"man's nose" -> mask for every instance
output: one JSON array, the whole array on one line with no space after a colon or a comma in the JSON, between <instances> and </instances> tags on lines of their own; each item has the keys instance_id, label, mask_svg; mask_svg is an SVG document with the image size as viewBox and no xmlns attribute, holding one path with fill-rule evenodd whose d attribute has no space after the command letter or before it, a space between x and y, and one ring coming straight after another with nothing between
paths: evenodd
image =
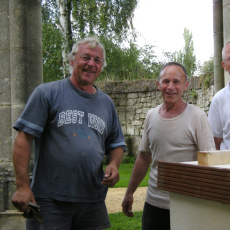
<instances>
[{"instance_id":1,"label":"man's nose","mask_svg":"<svg viewBox=\"0 0 230 230\"><path fill-rule=\"evenodd\" d=\"M174 88L174 83L173 82L169 82L168 87L169 88Z\"/></svg>"},{"instance_id":2,"label":"man's nose","mask_svg":"<svg viewBox=\"0 0 230 230\"><path fill-rule=\"evenodd\" d=\"M95 65L96 64L94 58L92 57L88 60L87 64L90 65Z\"/></svg>"}]
</instances>

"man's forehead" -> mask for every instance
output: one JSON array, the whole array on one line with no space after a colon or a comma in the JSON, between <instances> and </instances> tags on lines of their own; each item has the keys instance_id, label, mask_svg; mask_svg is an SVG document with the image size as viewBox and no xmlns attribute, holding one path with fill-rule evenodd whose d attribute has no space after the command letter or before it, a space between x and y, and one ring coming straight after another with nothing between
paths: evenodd
<instances>
[{"instance_id":1,"label":"man's forehead","mask_svg":"<svg viewBox=\"0 0 230 230\"><path fill-rule=\"evenodd\" d=\"M82 43L84 44L80 44L78 48L78 52L84 53L91 52L95 52L99 54L97 55L103 55L103 53L102 49L99 45L93 46L91 44L87 43Z\"/></svg>"},{"instance_id":2,"label":"man's forehead","mask_svg":"<svg viewBox=\"0 0 230 230\"><path fill-rule=\"evenodd\" d=\"M186 79L186 76L183 70L180 66L174 65L168 65L170 66L166 66L162 71L160 77L160 79L165 79L171 77L179 78L182 79Z\"/></svg>"},{"instance_id":3,"label":"man's forehead","mask_svg":"<svg viewBox=\"0 0 230 230\"><path fill-rule=\"evenodd\" d=\"M168 65L170 66L166 66L162 71L162 75L161 73L162 76L166 74L172 73L176 73L174 74L179 73L183 73L184 75L184 73L183 69L179 66L175 65Z\"/></svg>"}]
</instances>

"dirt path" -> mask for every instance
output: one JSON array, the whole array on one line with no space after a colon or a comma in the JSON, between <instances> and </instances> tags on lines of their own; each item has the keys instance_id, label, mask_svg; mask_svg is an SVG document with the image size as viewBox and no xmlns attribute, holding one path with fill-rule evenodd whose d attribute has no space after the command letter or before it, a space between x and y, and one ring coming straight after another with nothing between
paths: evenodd
<instances>
[{"instance_id":1,"label":"dirt path","mask_svg":"<svg viewBox=\"0 0 230 230\"><path fill-rule=\"evenodd\" d=\"M121 206L126 190L126 188L109 188L106 199L106 204L108 212L109 213L123 212L122 211L122 206ZM146 193L147 189L146 187L138 187L135 193L134 194L134 198L133 211L142 211L145 200Z\"/></svg>"}]
</instances>

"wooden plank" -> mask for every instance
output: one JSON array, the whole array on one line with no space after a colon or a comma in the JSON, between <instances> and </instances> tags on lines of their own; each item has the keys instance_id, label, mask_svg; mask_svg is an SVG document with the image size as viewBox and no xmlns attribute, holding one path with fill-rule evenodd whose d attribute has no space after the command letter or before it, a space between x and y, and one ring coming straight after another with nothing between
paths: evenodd
<instances>
[{"instance_id":1,"label":"wooden plank","mask_svg":"<svg viewBox=\"0 0 230 230\"><path fill-rule=\"evenodd\" d=\"M158 187L169 192L174 192L182 194L194 196L206 199L218 201L219 202L230 203L230 169L215 167L204 166L182 163L162 162L158 162Z\"/></svg>"},{"instance_id":2,"label":"wooden plank","mask_svg":"<svg viewBox=\"0 0 230 230\"><path fill-rule=\"evenodd\" d=\"M229 203L230 205L230 200L223 199L218 196L210 196L206 193L197 193L196 191L190 190L192 191L188 190L184 191L185 190L180 190L180 188L171 186L165 186L164 184L162 187L160 183L159 185L159 189L165 190L169 192L179 193L180 194L196 197L204 199L206 199L210 200L224 203Z\"/></svg>"},{"instance_id":3,"label":"wooden plank","mask_svg":"<svg viewBox=\"0 0 230 230\"><path fill-rule=\"evenodd\" d=\"M167 162L159 161L158 164L158 168L168 168L185 171L192 172L202 173L206 174L219 175L229 175L230 177L230 169L214 167L204 166L189 164L183 163L179 163Z\"/></svg>"},{"instance_id":4,"label":"wooden plank","mask_svg":"<svg viewBox=\"0 0 230 230\"><path fill-rule=\"evenodd\" d=\"M203 177L198 174L192 174L188 175L184 174L178 174L178 173L174 171L164 172L160 171L159 173L158 171L158 178L167 178L170 180L175 180L175 181L179 180L183 180L187 183L193 182L200 182L209 184L213 184L215 186L222 186L227 189L225 190L230 190L230 181L228 177L226 181L222 178L209 176L205 177Z\"/></svg>"},{"instance_id":5,"label":"wooden plank","mask_svg":"<svg viewBox=\"0 0 230 230\"><path fill-rule=\"evenodd\" d=\"M163 184L159 183L158 185L159 189L166 190L166 191L170 191L170 189L172 189L176 192L179 193L184 192L182 193L187 194L189 193L195 195L199 195L205 197L209 197L211 199L218 199L225 200L230 202L230 196L227 196L223 194L211 193L213 192L201 190L192 188L184 187L183 185L181 186L174 184Z\"/></svg>"},{"instance_id":6,"label":"wooden plank","mask_svg":"<svg viewBox=\"0 0 230 230\"><path fill-rule=\"evenodd\" d=\"M191 170L193 171L181 170L180 170L168 168L159 167L161 168L158 168L158 175L162 175L165 174L170 175L168 174L177 175L181 175L195 177L206 178L211 180L215 180L227 182L230 182L230 175L224 173L218 172L217 172L214 174L198 172Z\"/></svg>"},{"instance_id":7,"label":"wooden plank","mask_svg":"<svg viewBox=\"0 0 230 230\"><path fill-rule=\"evenodd\" d=\"M192 183L187 183L184 181L171 181L166 178L167 179L158 178L158 183L162 185L172 185L180 187L180 188L185 190L190 189L195 190L199 192L208 192L216 194L223 195L230 198L230 190L224 188L224 190L223 190L217 186L213 186L211 185L198 182Z\"/></svg>"}]
</instances>

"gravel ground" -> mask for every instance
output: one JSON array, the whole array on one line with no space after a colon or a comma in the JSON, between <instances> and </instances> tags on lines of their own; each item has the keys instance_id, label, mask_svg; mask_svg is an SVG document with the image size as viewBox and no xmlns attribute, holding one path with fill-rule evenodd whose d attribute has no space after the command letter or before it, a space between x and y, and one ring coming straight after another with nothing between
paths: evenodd
<instances>
[{"instance_id":1,"label":"gravel ground","mask_svg":"<svg viewBox=\"0 0 230 230\"><path fill-rule=\"evenodd\" d=\"M121 206L126 190L126 188L109 188L106 199L106 204L108 212L109 213L123 212L122 211L122 206ZM146 195L147 187L138 187L134 194L134 198L133 209L134 213L136 211L143 211L143 208L145 200Z\"/></svg>"}]
</instances>

